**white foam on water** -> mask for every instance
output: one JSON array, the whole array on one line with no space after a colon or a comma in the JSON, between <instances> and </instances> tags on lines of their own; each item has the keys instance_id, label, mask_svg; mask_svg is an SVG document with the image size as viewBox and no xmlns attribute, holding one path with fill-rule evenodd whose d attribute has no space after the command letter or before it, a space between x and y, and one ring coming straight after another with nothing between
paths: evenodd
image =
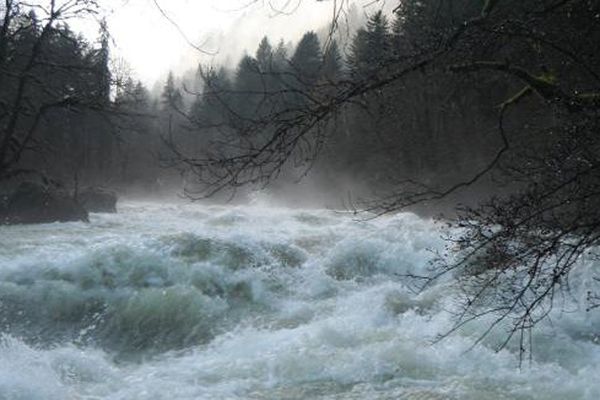
<instances>
[{"instance_id":1,"label":"white foam on water","mask_svg":"<svg viewBox=\"0 0 600 400\"><path fill-rule=\"evenodd\" d=\"M600 316L585 311L585 295L599 266L594 260L582 260L572 277L573 296L551 315L551 323L542 324L534 333L534 360L519 371L518 354L511 347L496 354L493 346L505 333L500 329L478 346L471 347L488 326L481 320L437 343L432 340L452 327L453 287L447 279L417 295L405 276L427 274L432 249L442 249L441 227L408 213L369 221L356 221L345 215L325 210L291 210L280 208L147 203L125 203L118 215L92 215L90 224L79 223L0 227L0 327L4 335L0 343L0 399L454 399L600 399Z\"/></svg>"}]
</instances>

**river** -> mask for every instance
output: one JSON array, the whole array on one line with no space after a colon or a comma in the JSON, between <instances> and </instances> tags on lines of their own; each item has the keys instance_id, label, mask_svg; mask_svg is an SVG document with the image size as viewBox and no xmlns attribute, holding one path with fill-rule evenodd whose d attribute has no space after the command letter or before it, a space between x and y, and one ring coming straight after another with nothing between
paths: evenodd
<instances>
[{"instance_id":1,"label":"river","mask_svg":"<svg viewBox=\"0 0 600 400\"><path fill-rule=\"evenodd\" d=\"M75 223L0 227L0 400L59 399L411 399L587 399L600 399L600 312L586 312L585 298L599 261L583 259L571 278L572 294L533 334L534 358L519 370L519 358L514 346L496 353L493 347L506 333L499 329L474 348L473 344L488 325L481 320L433 345L434 338L451 328L455 289L447 278L417 294L404 274L427 274L432 249L443 248L442 227L409 213L362 221L334 211L289 209L263 206L222 206L176 203L125 202L117 215L92 214L90 223Z\"/></svg>"}]
</instances>

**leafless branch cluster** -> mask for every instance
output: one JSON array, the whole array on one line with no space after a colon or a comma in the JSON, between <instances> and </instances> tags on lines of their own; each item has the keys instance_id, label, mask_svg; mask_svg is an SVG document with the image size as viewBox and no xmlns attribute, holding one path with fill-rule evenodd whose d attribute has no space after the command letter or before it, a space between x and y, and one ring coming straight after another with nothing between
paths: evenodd
<instances>
[{"instance_id":1,"label":"leafless branch cluster","mask_svg":"<svg viewBox=\"0 0 600 400\"><path fill-rule=\"evenodd\" d=\"M227 90L211 86L210 71L204 71L204 81L207 86L203 95L207 100L216 102L226 111L218 122L196 120L192 121L195 130L217 129L219 134L202 158L185 153L171 134L164 140L175 156L171 161L186 164L198 179L199 186L196 190L188 187L188 196L210 196L228 188L237 188L251 184L267 184L277 177L284 165L291 160L297 165L309 165L316 157L326 137L327 130L335 121L335 103L342 100L331 97L330 93L345 83L320 82L312 84L310 90L303 88L306 83L299 75L291 72L274 74L257 72L261 79L262 90L251 91ZM240 114L229 105L233 103L259 97L249 114ZM277 80L278 88L268 87L267 79Z\"/></svg>"},{"instance_id":2,"label":"leafless branch cluster","mask_svg":"<svg viewBox=\"0 0 600 400\"><path fill-rule=\"evenodd\" d=\"M520 191L507 197L494 199L477 208L466 209L457 223L462 233L459 237L448 238L453 252L458 255L458 259L442 256L436 260L436 273L431 279L450 273L457 278L457 286L463 291L461 310L453 331L483 316L493 316L493 321L480 339L499 326L508 330L508 335L498 348L502 349L517 335L522 353L529 338L527 332L549 315L560 299L569 296L569 276L584 254L594 254L600 242L600 215L596 206L600 203L599 144L592 135L599 129L597 112L583 119L578 115L577 120L563 126L568 132L545 132L551 137L547 152L535 154L520 153L521 161L508 163L506 174L515 182L525 183Z\"/></svg>"}]
</instances>

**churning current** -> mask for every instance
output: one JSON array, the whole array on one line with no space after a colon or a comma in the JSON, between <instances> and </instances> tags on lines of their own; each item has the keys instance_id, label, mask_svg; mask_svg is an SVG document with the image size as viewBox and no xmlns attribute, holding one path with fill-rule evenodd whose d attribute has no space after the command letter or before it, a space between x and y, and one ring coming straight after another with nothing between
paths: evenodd
<instances>
[{"instance_id":1,"label":"churning current","mask_svg":"<svg viewBox=\"0 0 600 400\"><path fill-rule=\"evenodd\" d=\"M600 314L586 311L585 298L598 268L593 259L582 259L571 279L571 294L533 334L533 360L520 367L516 345L496 353L494 348L506 333L501 327L473 348L478 336L487 329L490 321L478 321L432 345L436 336L452 327L455 287L446 279L417 294L405 274L427 274L432 250L444 248L441 226L407 213L362 222L333 211L125 202L117 215L91 215L91 223L77 223L0 227L0 399L170 399L561 399L600 399Z\"/></svg>"}]
</instances>

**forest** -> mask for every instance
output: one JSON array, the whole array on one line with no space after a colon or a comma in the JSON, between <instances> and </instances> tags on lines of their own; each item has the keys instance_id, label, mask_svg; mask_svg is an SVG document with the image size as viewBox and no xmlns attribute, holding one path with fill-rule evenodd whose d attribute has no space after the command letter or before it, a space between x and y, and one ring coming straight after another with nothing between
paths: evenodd
<instances>
[{"instance_id":1,"label":"forest","mask_svg":"<svg viewBox=\"0 0 600 400\"><path fill-rule=\"evenodd\" d=\"M110 69L110 33L103 27L94 43L70 30L67 18L61 17L52 22L37 17L35 11L14 5L6 13L3 45L4 84L3 97L3 180L32 173L71 189L77 182L121 188L137 185L148 190L158 190L157 182L177 180L177 167L194 175L187 161L210 153L219 159L235 153L240 141L243 151L255 148L270 137L277 123L302 126L305 108L315 101L327 102L361 82L378 80L382 73L393 73L390 68L427 49L431 27L423 25L423 19L435 18L436 30L449 29L457 19L466 18L470 11L459 5L446 5L448 20L439 19L441 5L429 8L408 2L393 15L374 12L361 28L342 44L324 28L323 33L308 32L295 44L265 37L250 54L244 55L235 68L200 65L193 83L169 73L161 92L154 95L140 82ZM248 177L251 182L235 182L235 186L246 184L262 185L284 168L290 178L311 169L308 179L314 179L321 190L330 190L332 195L346 190L335 185L353 184L358 196L386 190L407 179L433 185L457 180L484 165L503 143L496 131L497 119L496 107L511 94L511 83L488 74L464 75L435 71L393 81L384 88L362 94L335 111L296 147L299 151L274 163L262 176ZM203 192L209 185L194 185L200 181L190 178L186 188L190 193ZM312 89L323 99L308 96ZM194 93L189 87L204 88ZM46 77L53 76L49 86Z\"/></svg>"}]
</instances>

